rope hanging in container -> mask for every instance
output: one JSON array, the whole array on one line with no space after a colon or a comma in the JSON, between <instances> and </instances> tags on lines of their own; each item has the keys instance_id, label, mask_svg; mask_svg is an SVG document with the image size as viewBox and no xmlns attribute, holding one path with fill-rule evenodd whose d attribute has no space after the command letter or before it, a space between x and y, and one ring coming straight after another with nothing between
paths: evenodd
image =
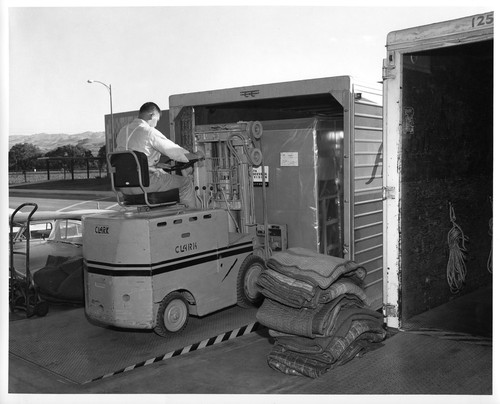
<instances>
[{"instance_id":1,"label":"rope hanging in container","mask_svg":"<svg viewBox=\"0 0 500 404\"><path fill-rule=\"evenodd\" d=\"M449 202L450 210L450 220L453 225L448 234L449 256L447 268L447 278L451 293L458 293L464 286L466 274L465 255L466 251L465 242L469 239L464 234L461 228L456 222L456 216L452 204Z\"/></svg>"}]
</instances>

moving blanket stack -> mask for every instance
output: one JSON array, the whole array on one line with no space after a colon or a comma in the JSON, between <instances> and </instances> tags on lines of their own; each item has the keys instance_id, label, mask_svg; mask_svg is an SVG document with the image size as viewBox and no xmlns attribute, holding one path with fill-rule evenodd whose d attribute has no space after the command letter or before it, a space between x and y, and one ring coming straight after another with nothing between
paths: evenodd
<instances>
[{"instance_id":1,"label":"moving blanket stack","mask_svg":"<svg viewBox=\"0 0 500 404\"><path fill-rule=\"evenodd\" d=\"M266 264L268 268L259 275L258 284L265 299L256 316L259 323L269 328L269 333L276 341L268 357L270 367L286 374L307 376L313 378L317 378L331 369L347 362L357 355L380 346L386 335L382 314L369 308L363 286L366 270L355 262L321 254L304 248L292 248L282 252L274 253Z\"/></svg>"}]
</instances>

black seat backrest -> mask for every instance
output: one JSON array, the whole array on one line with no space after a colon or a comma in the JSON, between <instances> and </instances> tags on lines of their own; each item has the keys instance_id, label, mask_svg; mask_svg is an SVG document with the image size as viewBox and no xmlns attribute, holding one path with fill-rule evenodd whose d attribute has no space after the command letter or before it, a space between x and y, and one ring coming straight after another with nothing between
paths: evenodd
<instances>
[{"instance_id":1,"label":"black seat backrest","mask_svg":"<svg viewBox=\"0 0 500 404\"><path fill-rule=\"evenodd\" d=\"M112 152L107 154L107 159L111 176L111 186L116 195L119 206L136 205L146 205L149 207L156 207L175 204L179 203L179 189L175 188L164 192L148 192L147 188L150 184L148 161L146 155L142 152L130 150L126 151ZM121 188L139 187L142 193L129 195L122 192Z\"/></svg>"},{"instance_id":2,"label":"black seat backrest","mask_svg":"<svg viewBox=\"0 0 500 404\"><path fill-rule=\"evenodd\" d=\"M140 187L142 182L143 187L149 187L149 172L147 156L142 152L128 150L130 151L115 152L109 155L109 160L110 164L113 168L112 172L113 178L114 186L119 188L130 187Z\"/></svg>"}]
</instances>

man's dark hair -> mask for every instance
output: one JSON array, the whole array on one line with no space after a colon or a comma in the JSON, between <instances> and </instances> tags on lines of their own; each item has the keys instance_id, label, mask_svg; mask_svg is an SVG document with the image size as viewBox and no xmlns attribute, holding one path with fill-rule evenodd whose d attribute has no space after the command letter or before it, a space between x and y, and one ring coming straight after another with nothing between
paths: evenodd
<instances>
[{"instance_id":1,"label":"man's dark hair","mask_svg":"<svg viewBox=\"0 0 500 404\"><path fill-rule=\"evenodd\" d=\"M155 112L156 112L161 115L161 111L157 104L156 104L152 102L148 102L144 104L140 107L139 114L141 116L151 114Z\"/></svg>"}]
</instances>

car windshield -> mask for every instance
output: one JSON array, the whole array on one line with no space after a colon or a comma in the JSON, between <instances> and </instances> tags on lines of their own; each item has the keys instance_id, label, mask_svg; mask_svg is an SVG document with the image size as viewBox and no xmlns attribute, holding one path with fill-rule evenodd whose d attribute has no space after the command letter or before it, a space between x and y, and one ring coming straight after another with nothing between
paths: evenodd
<instances>
[{"instance_id":1,"label":"car windshield","mask_svg":"<svg viewBox=\"0 0 500 404\"><path fill-rule=\"evenodd\" d=\"M73 243L82 244L82 225L81 220L69 219L59 219L54 222L52 231L48 238L49 241L58 242L66 242Z\"/></svg>"},{"instance_id":2,"label":"car windshield","mask_svg":"<svg viewBox=\"0 0 500 404\"><path fill-rule=\"evenodd\" d=\"M44 222L34 222L30 223L30 236L31 240L37 240L46 239L49 235L53 227L52 221L48 222L42 221ZM15 243L27 240L28 233L27 224L25 223L19 223L13 226L12 229L13 242Z\"/></svg>"}]
</instances>

